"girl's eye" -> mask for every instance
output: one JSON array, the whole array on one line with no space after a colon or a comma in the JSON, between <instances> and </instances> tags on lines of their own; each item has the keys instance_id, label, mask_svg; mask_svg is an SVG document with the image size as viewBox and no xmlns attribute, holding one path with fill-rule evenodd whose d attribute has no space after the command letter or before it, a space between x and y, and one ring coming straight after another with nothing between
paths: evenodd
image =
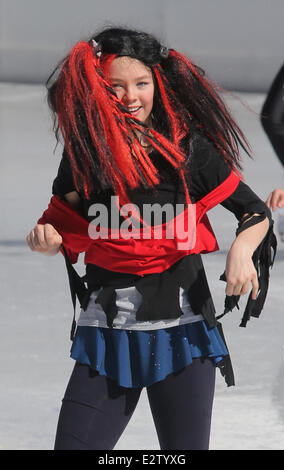
<instances>
[{"instance_id":1,"label":"girl's eye","mask_svg":"<svg viewBox=\"0 0 284 470\"><path fill-rule=\"evenodd\" d=\"M119 84L114 84L113 83L112 88L118 88L122 86Z\"/></svg>"},{"instance_id":2,"label":"girl's eye","mask_svg":"<svg viewBox=\"0 0 284 470\"><path fill-rule=\"evenodd\" d=\"M138 86L142 86L147 85L147 82L140 82L136 85Z\"/></svg>"}]
</instances>

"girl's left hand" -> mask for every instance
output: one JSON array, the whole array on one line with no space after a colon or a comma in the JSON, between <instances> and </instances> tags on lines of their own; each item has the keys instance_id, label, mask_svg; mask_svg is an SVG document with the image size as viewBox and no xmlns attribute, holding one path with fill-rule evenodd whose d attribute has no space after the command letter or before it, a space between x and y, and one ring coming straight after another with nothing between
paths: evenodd
<instances>
[{"instance_id":1,"label":"girl's left hand","mask_svg":"<svg viewBox=\"0 0 284 470\"><path fill-rule=\"evenodd\" d=\"M267 206L273 210L274 212L278 206L280 208L284 206L284 189L280 189L276 188L273 192L270 193L266 201Z\"/></svg>"},{"instance_id":2,"label":"girl's left hand","mask_svg":"<svg viewBox=\"0 0 284 470\"><path fill-rule=\"evenodd\" d=\"M235 241L228 253L226 261L226 269L225 271L227 283L226 290L226 295L230 296L234 295L238 296L247 294L249 292L252 284L252 299L255 300L257 296L259 287L257 273L252 260L252 252L247 246L242 243Z\"/></svg>"}]
</instances>

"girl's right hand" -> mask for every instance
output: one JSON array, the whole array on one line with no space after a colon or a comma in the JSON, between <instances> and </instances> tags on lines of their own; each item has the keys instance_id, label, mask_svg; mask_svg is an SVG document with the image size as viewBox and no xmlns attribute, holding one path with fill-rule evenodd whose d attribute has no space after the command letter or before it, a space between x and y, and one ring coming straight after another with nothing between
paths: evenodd
<instances>
[{"instance_id":1,"label":"girl's right hand","mask_svg":"<svg viewBox=\"0 0 284 470\"><path fill-rule=\"evenodd\" d=\"M26 238L26 242L31 250L50 256L56 255L60 250L62 243L62 237L55 229L51 224L37 224L31 231Z\"/></svg>"}]
</instances>

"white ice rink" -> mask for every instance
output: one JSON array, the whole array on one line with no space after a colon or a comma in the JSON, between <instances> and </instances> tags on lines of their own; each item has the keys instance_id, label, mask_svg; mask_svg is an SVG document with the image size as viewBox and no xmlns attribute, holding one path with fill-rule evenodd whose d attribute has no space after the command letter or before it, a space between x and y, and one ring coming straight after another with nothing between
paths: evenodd
<instances>
[{"instance_id":1,"label":"white ice rink","mask_svg":"<svg viewBox=\"0 0 284 470\"><path fill-rule=\"evenodd\" d=\"M49 202L52 182L56 174L60 156L60 148L53 154L55 144L51 121L45 100L45 90L40 86L0 84L1 121L0 134L1 149L0 166L0 221L0 290L1 294L0 337L0 417L0 450L39 450L52 449L61 401L74 361L69 358L70 342L69 337L72 315L72 307L64 261L61 255L49 258L30 252L25 243L25 237ZM279 239L277 260L271 273L271 284L264 310L259 320L252 318L245 329L238 326L246 300L240 301L242 310L229 313L222 321L235 372L236 386L228 388L218 371L212 426L211 449L252 449L261 450L284 449L284 250L284 244ZM225 97L237 121L247 136L254 153L254 161L244 157L245 180L264 200L274 187L284 187L284 172L262 130L257 117L265 96L258 94L237 94ZM203 257L217 312L223 311L224 285L218 278L224 270L226 252L234 235L236 224L234 217L221 206L208 213L220 246L220 251ZM115 449L160 449L146 396L143 392L141 400L126 430ZM82 260L77 270L82 273ZM280 210L275 213L276 224Z\"/></svg>"}]
</instances>

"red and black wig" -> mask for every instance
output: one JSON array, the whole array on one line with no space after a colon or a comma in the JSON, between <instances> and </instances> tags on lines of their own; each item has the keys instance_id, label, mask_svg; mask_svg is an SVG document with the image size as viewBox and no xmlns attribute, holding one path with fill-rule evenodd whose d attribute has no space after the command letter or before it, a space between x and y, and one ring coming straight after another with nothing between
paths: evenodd
<instances>
[{"instance_id":1,"label":"red and black wig","mask_svg":"<svg viewBox=\"0 0 284 470\"><path fill-rule=\"evenodd\" d=\"M47 81L48 102L54 116L54 128L57 139L62 134L66 152L70 161L76 186L88 198L95 185L97 190L111 187L119 197L122 204L129 202L126 188L134 188L140 185L146 188L150 188L159 183L159 175L150 158L136 136L140 133L147 137L148 142L162 154L179 174L184 184L187 202L190 203L185 181L185 171L188 166L191 130L195 124L215 145L224 156L231 168L241 169L239 150L239 145L249 154L249 147L241 131L230 115L219 93L218 87L206 79L202 70L183 55L172 49L168 50L164 47L151 35L127 29L109 28L92 37L88 42L82 41L76 44L65 59L58 65ZM108 68L112 60L121 56L127 56L139 60L151 69L155 87L154 102L152 111L154 128L149 127L130 114L128 110L118 99L108 80ZM93 39L97 42L98 47L93 47Z\"/></svg>"}]
</instances>

